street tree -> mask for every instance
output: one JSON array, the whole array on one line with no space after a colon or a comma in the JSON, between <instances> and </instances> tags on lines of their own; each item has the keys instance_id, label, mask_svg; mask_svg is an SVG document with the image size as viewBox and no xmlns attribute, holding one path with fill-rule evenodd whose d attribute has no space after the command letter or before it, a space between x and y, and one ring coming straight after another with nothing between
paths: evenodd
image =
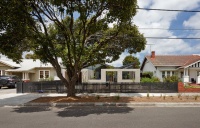
<instances>
[{"instance_id":1,"label":"street tree","mask_svg":"<svg viewBox=\"0 0 200 128\"><path fill-rule=\"evenodd\" d=\"M125 57L123 61L123 65L132 64L133 64L133 68L140 68L140 63L138 58L131 55L129 55Z\"/></svg>"},{"instance_id":2,"label":"street tree","mask_svg":"<svg viewBox=\"0 0 200 128\"><path fill-rule=\"evenodd\" d=\"M6 43L4 49L1 45L0 52L17 61L19 61L21 56L21 52L31 50L43 62L50 62L55 69L59 78L67 88L67 96L75 96L75 86L79 74L83 68L97 64L109 63L118 59L120 54L126 50L131 54L134 53L139 52L144 49L146 41L142 34L138 31L137 26L133 24L133 18L136 14L137 0L119 0L115 1L111 0L37 0L24 0L20 1L16 0L1 0L1 10L5 10L5 16L1 15L0 19L7 18L8 20L0 21L1 33L1 44ZM10 52L6 46L9 46L10 50L14 50L13 45L17 48L23 47L16 56L12 51ZM66 68L67 73L65 77L61 74L61 69L64 65ZM12 40L4 40L3 36L5 36L9 39L16 37ZM58 58L62 58L62 63L58 63Z\"/></svg>"},{"instance_id":3,"label":"street tree","mask_svg":"<svg viewBox=\"0 0 200 128\"><path fill-rule=\"evenodd\" d=\"M29 53L25 55L25 59L31 59L35 60L39 58L38 56L34 54Z\"/></svg>"}]
</instances>

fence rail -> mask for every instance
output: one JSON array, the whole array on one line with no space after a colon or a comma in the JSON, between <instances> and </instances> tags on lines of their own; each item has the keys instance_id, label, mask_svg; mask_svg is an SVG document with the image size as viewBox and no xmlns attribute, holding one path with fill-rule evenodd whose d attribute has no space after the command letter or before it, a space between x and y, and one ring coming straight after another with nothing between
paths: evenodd
<instances>
[{"instance_id":1,"label":"fence rail","mask_svg":"<svg viewBox=\"0 0 200 128\"><path fill-rule=\"evenodd\" d=\"M87 83L77 84L75 87L77 93L81 93L85 92L92 93L136 93L148 93L146 92L153 93L171 93L178 92L178 84L177 82L173 83L169 83L158 82L154 83ZM37 92L52 93L64 93L68 90L67 89L61 81L44 81L40 82L32 82L22 83L18 83L17 88L17 92L20 93L33 93Z\"/></svg>"}]
</instances>

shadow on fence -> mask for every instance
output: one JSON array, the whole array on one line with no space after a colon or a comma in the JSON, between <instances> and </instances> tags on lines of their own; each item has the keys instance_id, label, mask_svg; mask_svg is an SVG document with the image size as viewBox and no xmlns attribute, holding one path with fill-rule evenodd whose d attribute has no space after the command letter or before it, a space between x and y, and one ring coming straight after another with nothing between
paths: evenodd
<instances>
[{"instance_id":1,"label":"shadow on fence","mask_svg":"<svg viewBox=\"0 0 200 128\"><path fill-rule=\"evenodd\" d=\"M157 82L155 83L87 83L77 84L75 87L77 93L81 93L85 92L90 93L148 93L146 92L153 93L173 93L178 92L178 84L177 82L173 83L169 83ZM44 93L64 93L68 90L67 89L61 81L42 81L38 82L26 82L18 83L17 88L17 93L37 93L35 92Z\"/></svg>"}]
</instances>

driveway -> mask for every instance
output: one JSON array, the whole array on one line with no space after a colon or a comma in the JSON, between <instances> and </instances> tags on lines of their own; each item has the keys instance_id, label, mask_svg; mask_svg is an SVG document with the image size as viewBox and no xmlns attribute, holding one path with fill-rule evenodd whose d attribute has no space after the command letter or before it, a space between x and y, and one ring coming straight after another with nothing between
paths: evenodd
<instances>
[{"instance_id":1,"label":"driveway","mask_svg":"<svg viewBox=\"0 0 200 128\"><path fill-rule=\"evenodd\" d=\"M21 93L17 94L16 91L16 89L13 89L4 88L0 89L0 107L5 106L17 106L25 103L32 100L42 96L45 94L33 94L23 93L23 94Z\"/></svg>"}]
</instances>

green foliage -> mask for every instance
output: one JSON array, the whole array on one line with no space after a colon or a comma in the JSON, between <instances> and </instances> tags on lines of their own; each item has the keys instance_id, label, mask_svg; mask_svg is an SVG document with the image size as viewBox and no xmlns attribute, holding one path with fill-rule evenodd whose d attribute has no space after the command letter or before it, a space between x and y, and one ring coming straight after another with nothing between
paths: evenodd
<instances>
[{"instance_id":1,"label":"green foliage","mask_svg":"<svg viewBox=\"0 0 200 128\"><path fill-rule=\"evenodd\" d=\"M150 82L151 83L156 82L160 82L159 78L155 77L149 78L145 77L141 79L142 84L143 83L146 83Z\"/></svg>"},{"instance_id":2,"label":"green foliage","mask_svg":"<svg viewBox=\"0 0 200 128\"><path fill-rule=\"evenodd\" d=\"M26 54L25 57L27 59L35 59L33 60L38 59L40 58L36 55L34 54Z\"/></svg>"},{"instance_id":3,"label":"green foliage","mask_svg":"<svg viewBox=\"0 0 200 128\"><path fill-rule=\"evenodd\" d=\"M169 77L165 77L163 81L166 82L178 82L179 80L178 76L167 76Z\"/></svg>"},{"instance_id":4,"label":"green foliage","mask_svg":"<svg viewBox=\"0 0 200 128\"><path fill-rule=\"evenodd\" d=\"M131 55L127 56L126 56L123 61L123 65L125 65L133 63L133 67L131 68L140 68L140 64L139 59Z\"/></svg>"},{"instance_id":5,"label":"green foliage","mask_svg":"<svg viewBox=\"0 0 200 128\"><path fill-rule=\"evenodd\" d=\"M48 77L50 78L44 78L46 79L43 78L38 80L41 81L53 81L55 79L52 77Z\"/></svg>"},{"instance_id":6,"label":"green foliage","mask_svg":"<svg viewBox=\"0 0 200 128\"><path fill-rule=\"evenodd\" d=\"M95 98L98 100L100 99L100 96L98 95L97 94Z\"/></svg>"},{"instance_id":7,"label":"green foliage","mask_svg":"<svg viewBox=\"0 0 200 128\"><path fill-rule=\"evenodd\" d=\"M94 65L108 62L112 62L118 59L121 53L125 50L131 54L139 52L145 48L146 40L143 35L138 30L137 26L133 24L132 19L136 15L137 0L119 0L115 1L111 0L97 0L87 1L70 0L66 1L58 0L22 0L24 1L16 0L1 0L0 5L0 32L1 30L0 39L0 53L6 55L16 61L20 61L21 57L23 51L32 51L43 62L49 62L56 70L58 76L68 88L68 96L72 95L75 96L75 93L72 88L75 88L75 84L78 78L77 75L81 70L83 68ZM60 62L58 60L58 56L63 60L62 65L65 66L67 71L66 78L62 75ZM108 24L115 22L114 27L108 27Z\"/></svg>"},{"instance_id":8,"label":"green foliage","mask_svg":"<svg viewBox=\"0 0 200 128\"><path fill-rule=\"evenodd\" d=\"M27 7L27 1L7 0L1 0L0 3L0 13L1 11L0 20L0 53L12 59L17 62L20 62L20 59L22 59L22 55L23 51L28 50L29 50L29 46L28 48L29 43L26 37L29 37L27 36L31 35L31 31L28 28L29 25L34 25L33 19L31 17L28 13L23 13L25 12L29 12L29 7Z\"/></svg>"},{"instance_id":9,"label":"green foliage","mask_svg":"<svg viewBox=\"0 0 200 128\"><path fill-rule=\"evenodd\" d=\"M146 77L151 78L153 77L153 72L143 72L142 75L142 77Z\"/></svg>"},{"instance_id":10,"label":"green foliage","mask_svg":"<svg viewBox=\"0 0 200 128\"><path fill-rule=\"evenodd\" d=\"M149 91L147 94L147 98L150 98Z\"/></svg>"},{"instance_id":11,"label":"green foliage","mask_svg":"<svg viewBox=\"0 0 200 128\"><path fill-rule=\"evenodd\" d=\"M115 101L116 100L120 100L120 96L118 95L116 96L114 96Z\"/></svg>"}]
</instances>

